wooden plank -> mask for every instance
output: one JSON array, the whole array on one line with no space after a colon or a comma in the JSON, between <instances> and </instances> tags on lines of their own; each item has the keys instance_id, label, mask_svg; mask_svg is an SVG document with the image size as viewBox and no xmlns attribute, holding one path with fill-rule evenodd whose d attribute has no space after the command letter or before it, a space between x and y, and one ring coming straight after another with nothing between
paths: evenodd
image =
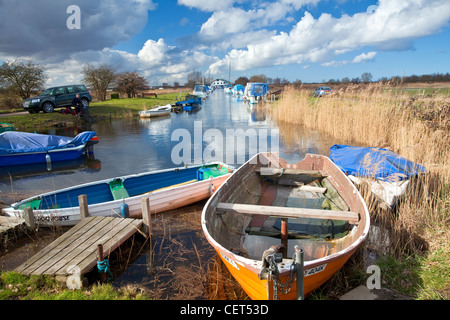
<instances>
[{"instance_id":1,"label":"wooden plank","mask_svg":"<svg viewBox=\"0 0 450 320\"><path fill-rule=\"evenodd\" d=\"M105 217L89 217L79 223L25 263L14 270L26 275L35 274L45 274L66 277L70 274L69 267L77 267L81 276L97 264L97 252L98 244L103 244L105 256L109 254L136 232L138 232L142 224L142 220Z\"/></svg>"},{"instance_id":2,"label":"wooden plank","mask_svg":"<svg viewBox=\"0 0 450 320\"><path fill-rule=\"evenodd\" d=\"M96 220L90 223L98 223L102 221L101 217L96 217L92 219L86 219L82 221L76 225L70 230L62 235L42 250L28 260L26 262L15 269L16 272L26 274L30 274L37 268L59 252L54 250L55 247L63 248L68 246L71 243L69 239L72 234L78 235L83 233L82 228L91 221Z\"/></svg>"},{"instance_id":3,"label":"wooden plank","mask_svg":"<svg viewBox=\"0 0 450 320\"><path fill-rule=\"evenodd\" d=\"M59 273L59 274L64 273L67 271L59 271L71 265L78 265L78 263L84 259L84 251L89 250L93 245L96 252L97 246L100 242L99 242L103 237L112 235L111 230L117 225L123 224L125 219L115 218L105 218L106 223L103 225L97 224L94 228L90 228L80 237L74 241L72 246L66 250L61 252L61 255L52 261L50 267L45 270L45 274L53 275Z\"/></svg>"},{"instance_id":4,"label":"wooden plank","mask_svg":"<svg viewBox=\"0 0 450 320\"><path fill-rule=\"evenodd\" d=\"M102 217L99 223L95 224L93 223L94 221L90 218L86 218L87 222L83 229L77 230L79 232L74 233L68 232L68 241L61 244L57 246L52 247L50 253L46 254L41 261L41 265L30 274L53 274L47 270L58 264L61 259L63 259L74 250L80 250L86 238L89 239L89 237L95 236L95 234L98 229L102 229L112 222L115 218L107 217Z\"/></svg>"},{"instance_id":5,"label":"wooden plank","mask_svg":"<svg viewBox=\"0 0 450 320\"><path fill-rule=\"evenodd\" d=\"M135 233L137 232L142 224L142 220L137 220L131 221L127 219L128 223L120 232L116 233L114 237L109 239L104 238L99 240L97 244L103 243L104 257L108 256L112 252ZM97 250L96 252L97 245L92 245L89 255L84 254L84 259L77 265L80 269L82 274L91 269L96 265L97 261ZM84 252L89 254L89 249ZM61 270L56 273L60 274L62 270Z\"/></svg>"},{"instance_id":6,"label":"wooden plank","mask_svg":"<svg viewBox=\"0 0 450 320\"><path fill-rule=\"evenodd\" d=\"M217 208L218 211L231 211L244 214L251 215L257 214L262 215L275 216L283 218L310 218L319 219L342 220L347 220L352 223L359 223L359 217L358 213L347 211L340 211L302 208L284 207L254 205L241 204L223 203L218 203Z\"/></svg>"},{"instance_id":7,"label":"wooden plank","mask_svg":"<svg viewBox=\"0 0 450 320\"><path fill-rule=\"evenodd\" d=\"M311 186L307 186L307 185L305 186L301 186L299 189L299 190L304 191L306 191L320 193L324 194L327 190L327 188L317 187Z\"/></svg>"},{"instance_id":8,"label":"wooden plank","mask_svg":"<svg viewBox=\"0 0 450 320\"><path fill-rule=\"evenodd\" d=\"M307 175L316 177L323 177L324 173L320 171L316 170L308 170L284 168L276 168L260 167L262 168L255 169L255 171L260 173L260 175L278 175L282 174L303 175Z\"/></svg>"},{"instance_id":9,"label":"wooden plank","mask_svg":"<svg viewBox=\"0 0 450 320\"><path fill-rule=\"evenodd\" d=\"M67 275L67 270L70 265L74 265L80 268L80 273L82 274L88 271L97 264L97 250L98 244L103 244L104 256L106 256L111 252L108 247L111 247L111 240L113 239L119 243L118 239L114 238L116 234L120 234L124 229L129 232L126 234L133 234L136 230L126 229L130 224L129 219L115 219L117 220L114 226L114 229L101 235L101 233L89 242L89 245L85 246L82 250L73 250L67 260L62 261L57 265L49 270L52 274L59 275ZM120 244L124 241L122 238ZM119 246L117 245L114 249Z\"/></svg>"}]
</instances>

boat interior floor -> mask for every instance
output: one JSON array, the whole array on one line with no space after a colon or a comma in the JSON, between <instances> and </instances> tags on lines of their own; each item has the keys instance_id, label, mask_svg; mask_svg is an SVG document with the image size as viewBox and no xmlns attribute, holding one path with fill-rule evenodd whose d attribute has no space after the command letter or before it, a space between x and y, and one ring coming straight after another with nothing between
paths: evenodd
<instances>
[{"instance_id":1,"label":"boat interior floor","mask_svg":"<svg viewBox=\"0 0 450 320\"><path fill-rule=\"evenodd\" d=\"M303 182L289 183L282 181L263 178L260 187L260 196L257 205L313 209L349 211L349 208L326 177L308 180L306 186ZM288 255L293 254L294 245L298 245L305 250L305 259L307 260L331 254L335 245L335 240L345 237L353 226L346 220L317 219L309 218L288 218ZM274 245L279 245L281 236L281 224L282 218L259 214L254 214L245 229L245 235L241 239L242 249L240 254L256 259L260 259L264 251ZM289 180L291 177L283 177Z\"/></svg>"}]
</instances>

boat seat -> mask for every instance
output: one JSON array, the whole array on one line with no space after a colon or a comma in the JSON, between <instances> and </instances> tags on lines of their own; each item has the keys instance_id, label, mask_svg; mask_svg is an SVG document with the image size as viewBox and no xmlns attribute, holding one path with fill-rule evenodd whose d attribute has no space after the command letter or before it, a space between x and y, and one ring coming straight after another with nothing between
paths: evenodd
<instances>
[{"instance_id":1,"label":"boat seat","mask_svg":"<svg viewBox=\"0 0 450 320\"><path fill-rule=\"evenodd\" d=\"M273 216L284 218L307 218L318 219L341 220L346 220L353 224L359 223L360 217L358 213L349 211L328 210L318 209L312 209L288 207L266 206L242 204L224 203L222 202L217 205L217 211L230 211L248 215L255 215L253 214Z\"/></svg>"},{"instance_id":2,"label":"boat seat","mask_svg":"<svg viewBox=\"0 0 450 320\"><path fill-rule=\"evenodd\" d=\"M115 179L109 182L110 189L113 196L114 200L118 200L122 199L130 197L129 196L129 195L123 184L123 183L122 179L118 179L120 178L116 179Z\"/></svg>"}]
</instances>

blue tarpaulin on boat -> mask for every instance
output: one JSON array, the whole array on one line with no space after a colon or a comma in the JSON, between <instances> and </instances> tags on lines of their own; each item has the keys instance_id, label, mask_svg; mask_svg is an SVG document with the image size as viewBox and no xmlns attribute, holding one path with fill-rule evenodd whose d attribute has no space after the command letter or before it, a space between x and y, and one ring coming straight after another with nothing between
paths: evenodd
<instances>
[{"instance_id":1,"label":"blue tarpaulin on boat","mask_svg":"<svg viewBox=\"0 0 450 320\"><path fill-rule=\"evenodd\" d=\"M268 84L264 83L253 83L251 87L250 94L251 96L255 96L255 97L259 96L263 96L268 93L269 89Z\"/></svg>"},{"instance_id":2,"label":"blue tarpaulin on boat","mask_svg":"<svg viewBox=\"0 0 450 320\"><path fill-rule=\"evenodd\" d=\"M239 85L235 85L233 88L233 90L237 92L237 91L241 91L244 92L245 88L243 85L237 84Z\"/></svg>"},{"instance_id":3,"label":"blue tarpaulin on boat","mask_svg":"<svg viewBox=\"0 0 450 320\"><path fill-rule=\"evenodd\" d=\"M386 149L371 147L362 147L343 145L333 145L330 149L330 159L344 172L349 175L375 178L381 180L392 180L390 179L403 180L407 179L421 172L425 172L426 168L402 157L391 151Z\"/></svg>"},{"instance_id":4,"label":"blue tarpaulin on boat","mask_svg":"<svg viewBox=\"0 0 450 320\"><path fill-rule=\"evenodd\" d=\"M192 98L184 101L178 101L174 104L178 106L179 105L187 105L200 104L201 100Z\"/></svg>"},{"instance_id":5,"label":"blue tarpaulin on boat","mask_svg":"<svg viewBox=\"0 0 450 320\"><path fill-rule=\"evenodd\" d=\"M86 143L97 134L93 131L87 131L79 134L75 137L70 137L22 132L11 131L9 132L0 133L0 155L20 153L33 152L50 151L48 150L61 149L71 147L76 147Z\"/></svg>"}]
</instances>

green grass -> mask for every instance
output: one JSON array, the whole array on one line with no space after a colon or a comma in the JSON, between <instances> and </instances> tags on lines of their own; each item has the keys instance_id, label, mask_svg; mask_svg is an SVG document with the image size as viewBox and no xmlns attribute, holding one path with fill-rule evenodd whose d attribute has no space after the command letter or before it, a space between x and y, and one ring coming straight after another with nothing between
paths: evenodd
<instances>
[{"instance_id":1,"label":"green grass","mask_svg":"<svg viewBox=\"0 0 450 320\"><path fill-rule=\"evenodd\" d=\"M90 114L94 116L96 115L115 114L122 114L130 112L137 114L137 112L146 109L150 109L158 105L174 104L177 101L185 97L187 93L172 93L170 94L161 94L156 98L152 97L117 99L113 99L101 102L96 102L91 104L90 109Z\"/></svg>"},{"instance_id":2,"label":"green grass","mask_svg":"<svg viewBox=\"0 0 450 320\"><path fill-rule=\"evenodd\" d=\"M446 97L450 96L450 89L448 88L401 88L397 89L391 89L389 90L395 93L406 93L411 96L419 96L423 95L424 97L438 95L446 96Z\"/></svg>"},{"instance_id":3,"label":"green grass","mask_svg":"<svg viewBox=\"0 0 450 320\"><path fill-rule=\"evenodd\" d=\"M173 104L183 98L189 93L185 92L183 93L160 94L157 98L152 97L136 98L114 99L101 102L92 102L89 108L89 113L99 121L103 119L109 119L138 116L138 111L146 109L150 109L158 105ZM72 115L64 115L58 112L48 113L40 113L36 114L29 114L1 117L0 121L13 124L16 130L30 132L44 132L49 128L57 126L76 126L82 123L81 119Z\"/></svg>"},{"instance_id":4,"label":"green grass","mask_svg":"<svg viewBox=\"0 0 450 320\"><path fill-rule=\"evenodd\" d=\"M148 300L152 299L138 289L126 287L118 289L114 288L111 284L95 284L87 288L76 290L70 290L57 283L53 277L43 276L26 276L13 272L4 272L0 274L0 300Z\"/></svg>"}]
</instances>

